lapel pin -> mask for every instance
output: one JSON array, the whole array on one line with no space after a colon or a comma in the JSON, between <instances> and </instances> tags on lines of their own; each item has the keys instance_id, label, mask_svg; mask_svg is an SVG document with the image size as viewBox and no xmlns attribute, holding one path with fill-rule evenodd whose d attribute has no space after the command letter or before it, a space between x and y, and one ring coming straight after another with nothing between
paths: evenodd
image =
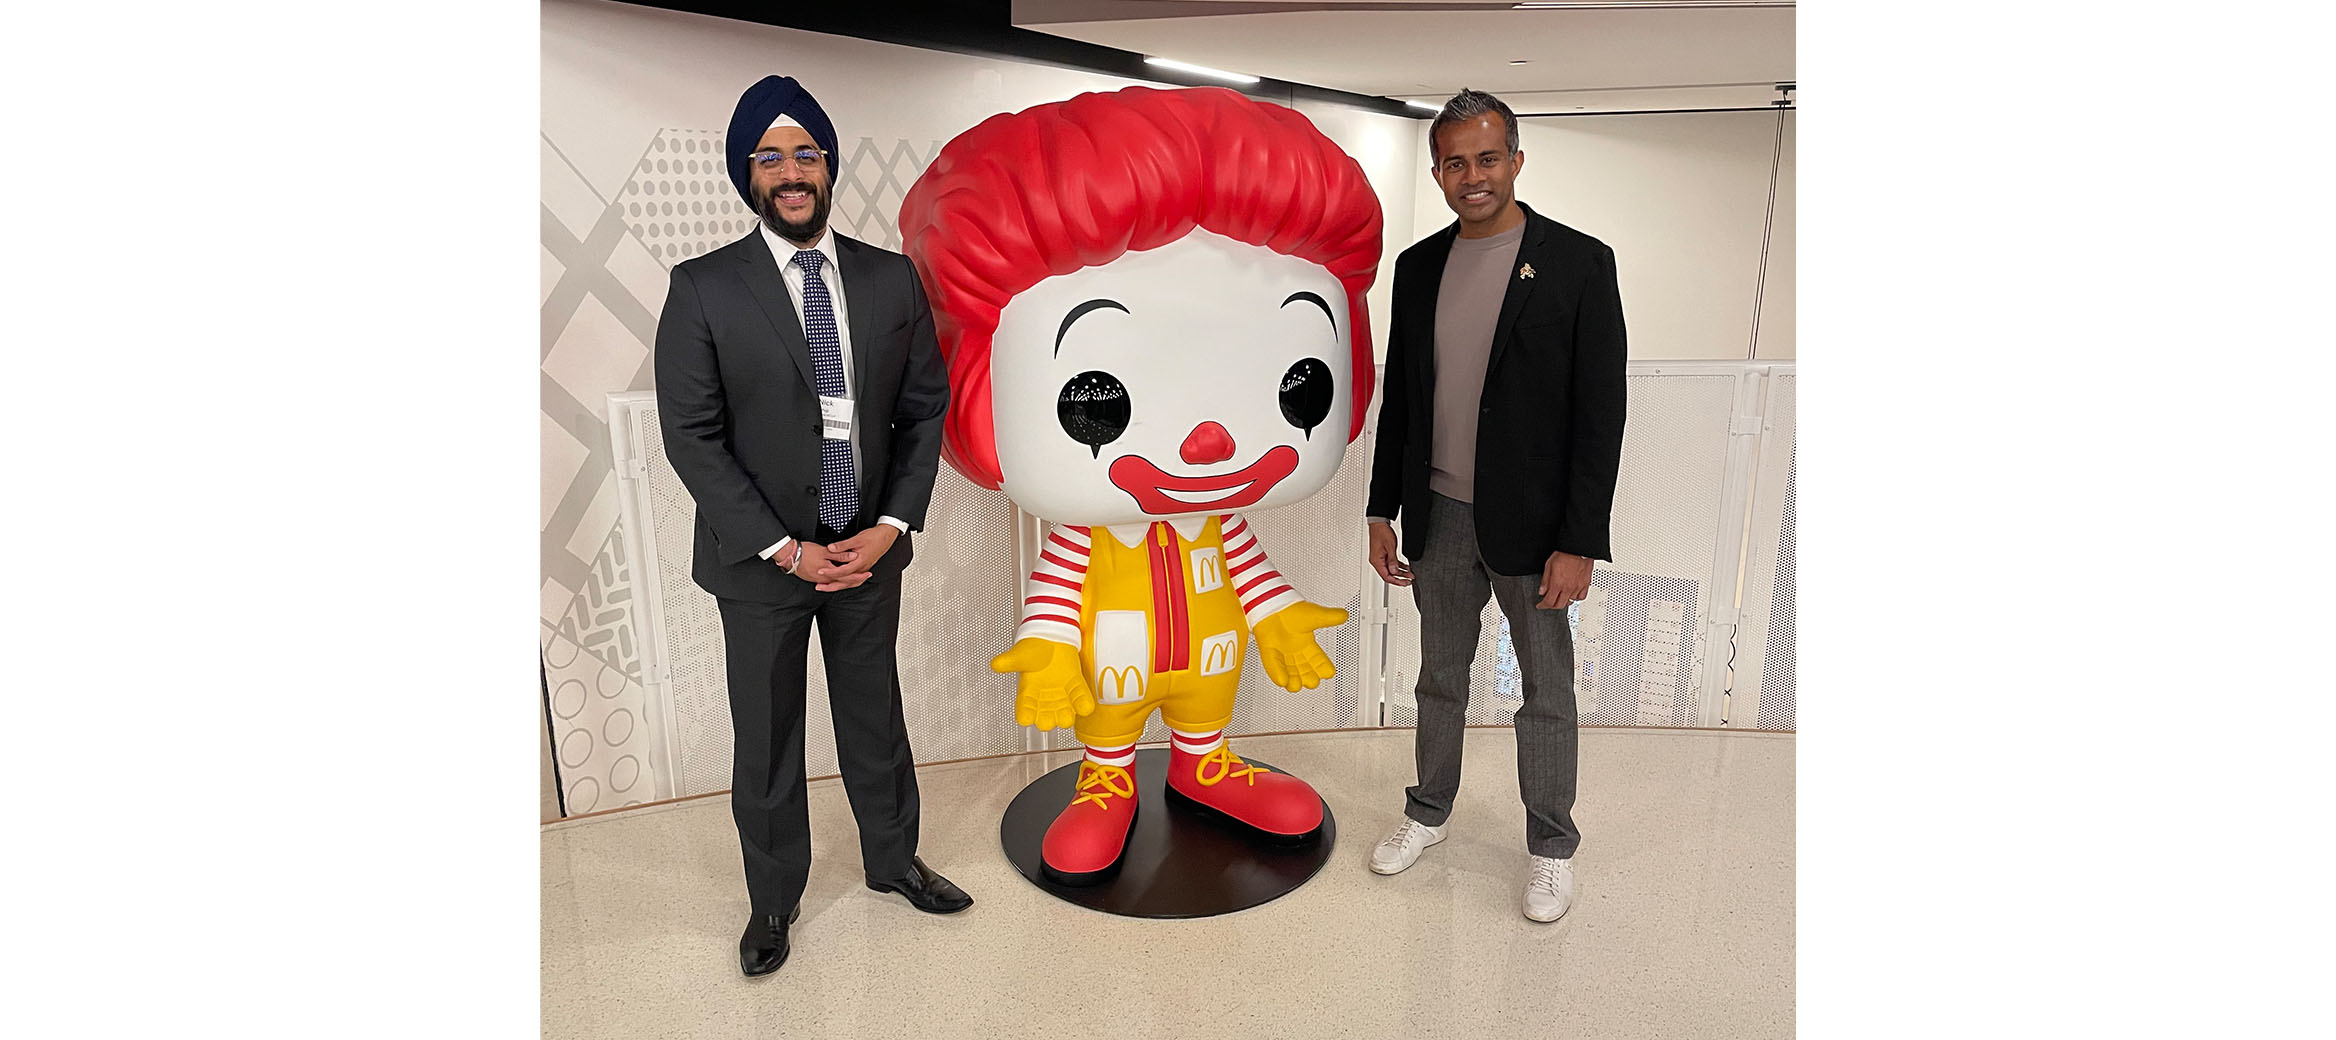
<instances>
[{"instance_id":1,"label":"lapel pin","mask_svg":"<svg viewBox=\"0 0 2336 1040\"><path fill-rule=\"evenodd\" d=\"M1519 270L1519 275L1521 279L1530 279L1535 277L1535 272L1531 265L1528 263L1521 266Z\"/></svg>"}]
</instances>

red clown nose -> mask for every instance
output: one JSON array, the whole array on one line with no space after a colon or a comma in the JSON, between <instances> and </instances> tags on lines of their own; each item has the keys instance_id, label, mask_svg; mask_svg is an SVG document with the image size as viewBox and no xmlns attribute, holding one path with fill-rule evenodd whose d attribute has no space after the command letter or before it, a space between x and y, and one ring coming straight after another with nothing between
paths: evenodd
<instances>
[{"instance_id":1,"label":"red clown nose","mask_svg":"<svg viewBox=\"0 0 2336 1040\"><path fill-rule=\"evenodd\" d=\"M1235 455L1235 444L1228 431L1215 421L1208 421L1196 426L1182 443L1180 453L1184 462L1195 465L1203 465L1226 461Z\"/></svg>"}]
</instances>

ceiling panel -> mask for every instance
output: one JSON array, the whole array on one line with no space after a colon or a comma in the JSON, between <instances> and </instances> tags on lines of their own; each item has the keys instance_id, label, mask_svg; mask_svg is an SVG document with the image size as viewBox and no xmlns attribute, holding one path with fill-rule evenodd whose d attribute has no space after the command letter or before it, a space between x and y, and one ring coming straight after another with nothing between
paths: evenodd
<instances>
[{"instance_id":1,"label":"ceiling panel","mask_svg":"<svg viewBox=\"0 0 2336 1040\"><path fill-rule=\"evenodd\" d=\"M1521 10L1435 3L1306 5L1190 1L1162 4L1078 5L1113 16L1082 21L1041 21L1066 14L1063 5L1015 5L1018 26L1067 38L1259 76L1390 97L1443 97L1465 86L1504 95L1559 91L1608 91L1726 86L1755 87L1764 104L1774 83L1794 80L1794 12L1793 8L1556 10ZM1145 12L1169 13L1172 17L1130 17Z\"/></svg>"}]
</instances>

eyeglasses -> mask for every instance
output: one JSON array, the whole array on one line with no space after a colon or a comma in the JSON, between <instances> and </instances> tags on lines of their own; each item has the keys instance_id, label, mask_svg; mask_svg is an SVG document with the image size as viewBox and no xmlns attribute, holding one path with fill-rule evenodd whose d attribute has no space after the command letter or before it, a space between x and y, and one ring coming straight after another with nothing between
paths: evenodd
<instances>
[{"instance_id":1,"label":"eyeglasses","mask_svg":"<svg viewBox=\"0 0 2336 1040\"><path fill-rule=\"evenodd\" d=\"M829 153L824 150L807 146L788 152L769 150L752 153L747 157L763 169L775 169L791 158L797 166L806 169L821 163Z\"/></svg>"}]
</instances>

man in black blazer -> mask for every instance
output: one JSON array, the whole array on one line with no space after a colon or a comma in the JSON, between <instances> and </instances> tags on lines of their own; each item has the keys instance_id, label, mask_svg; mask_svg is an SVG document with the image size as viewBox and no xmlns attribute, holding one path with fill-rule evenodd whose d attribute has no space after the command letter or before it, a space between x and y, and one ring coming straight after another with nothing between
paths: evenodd
<instances>
[{"instance_id":1,"label":"man in black blazer","mask_svg":"<svg viewBox=\"0 0 2336 1040\"><path fill-rule=\"evenodd\" d=\"M1422 621L1415 756L1419 783L1408 789L1404 823L1373 852L1372 869L1385 875L1400 872L1441 839L1460 782L1461 745L1481 612L1489 594L1501 604L1519 663L1525 700L1514 719L1530 864L1523 909L1533 921L1556 921L1570 907L1574 888L1571 858L1581 839L1573 821L1578 741L1568 605L1587 597L1594 560L1612 560L1607 531L1624 427L1626 342L1612 249L1515 201L1512 188L1524 161L1514 114L1492 95L1466 90L1448 101L1429 128L1435 178L1459 221L1404 251L1396 262L1385 378L1368 502L1370 563L1390 585L1413 586ZM1391 521L1402 520L1401 554Z\"/></svg>"},{"instance_id":2,"label":"man in black blazer","mask_svg":"<svg viewBox=\"0 0 2336 1040\"><path fill-rule=\"evenodd\" d=\"M868 887L901 893L922 911L945 913L965 909L972 899L916 857L919 804L895 661L903 572L933 491L949 389L925 295L906 257L831 232L827 224L836 160L835 131L815 101L791 78L771 76L745 92L725 139L730 178L761 222L744 239L676 266L657 332L654 372L666 453L697 505L692 577L716 598L723 623L735 749L732 802L752 911L740 944L741 968L749 976L767 975L783 963L810 861L804 746L807 649L811 627L819 628L844 787L857 821Z\"/></svg>"}]
</instances>

